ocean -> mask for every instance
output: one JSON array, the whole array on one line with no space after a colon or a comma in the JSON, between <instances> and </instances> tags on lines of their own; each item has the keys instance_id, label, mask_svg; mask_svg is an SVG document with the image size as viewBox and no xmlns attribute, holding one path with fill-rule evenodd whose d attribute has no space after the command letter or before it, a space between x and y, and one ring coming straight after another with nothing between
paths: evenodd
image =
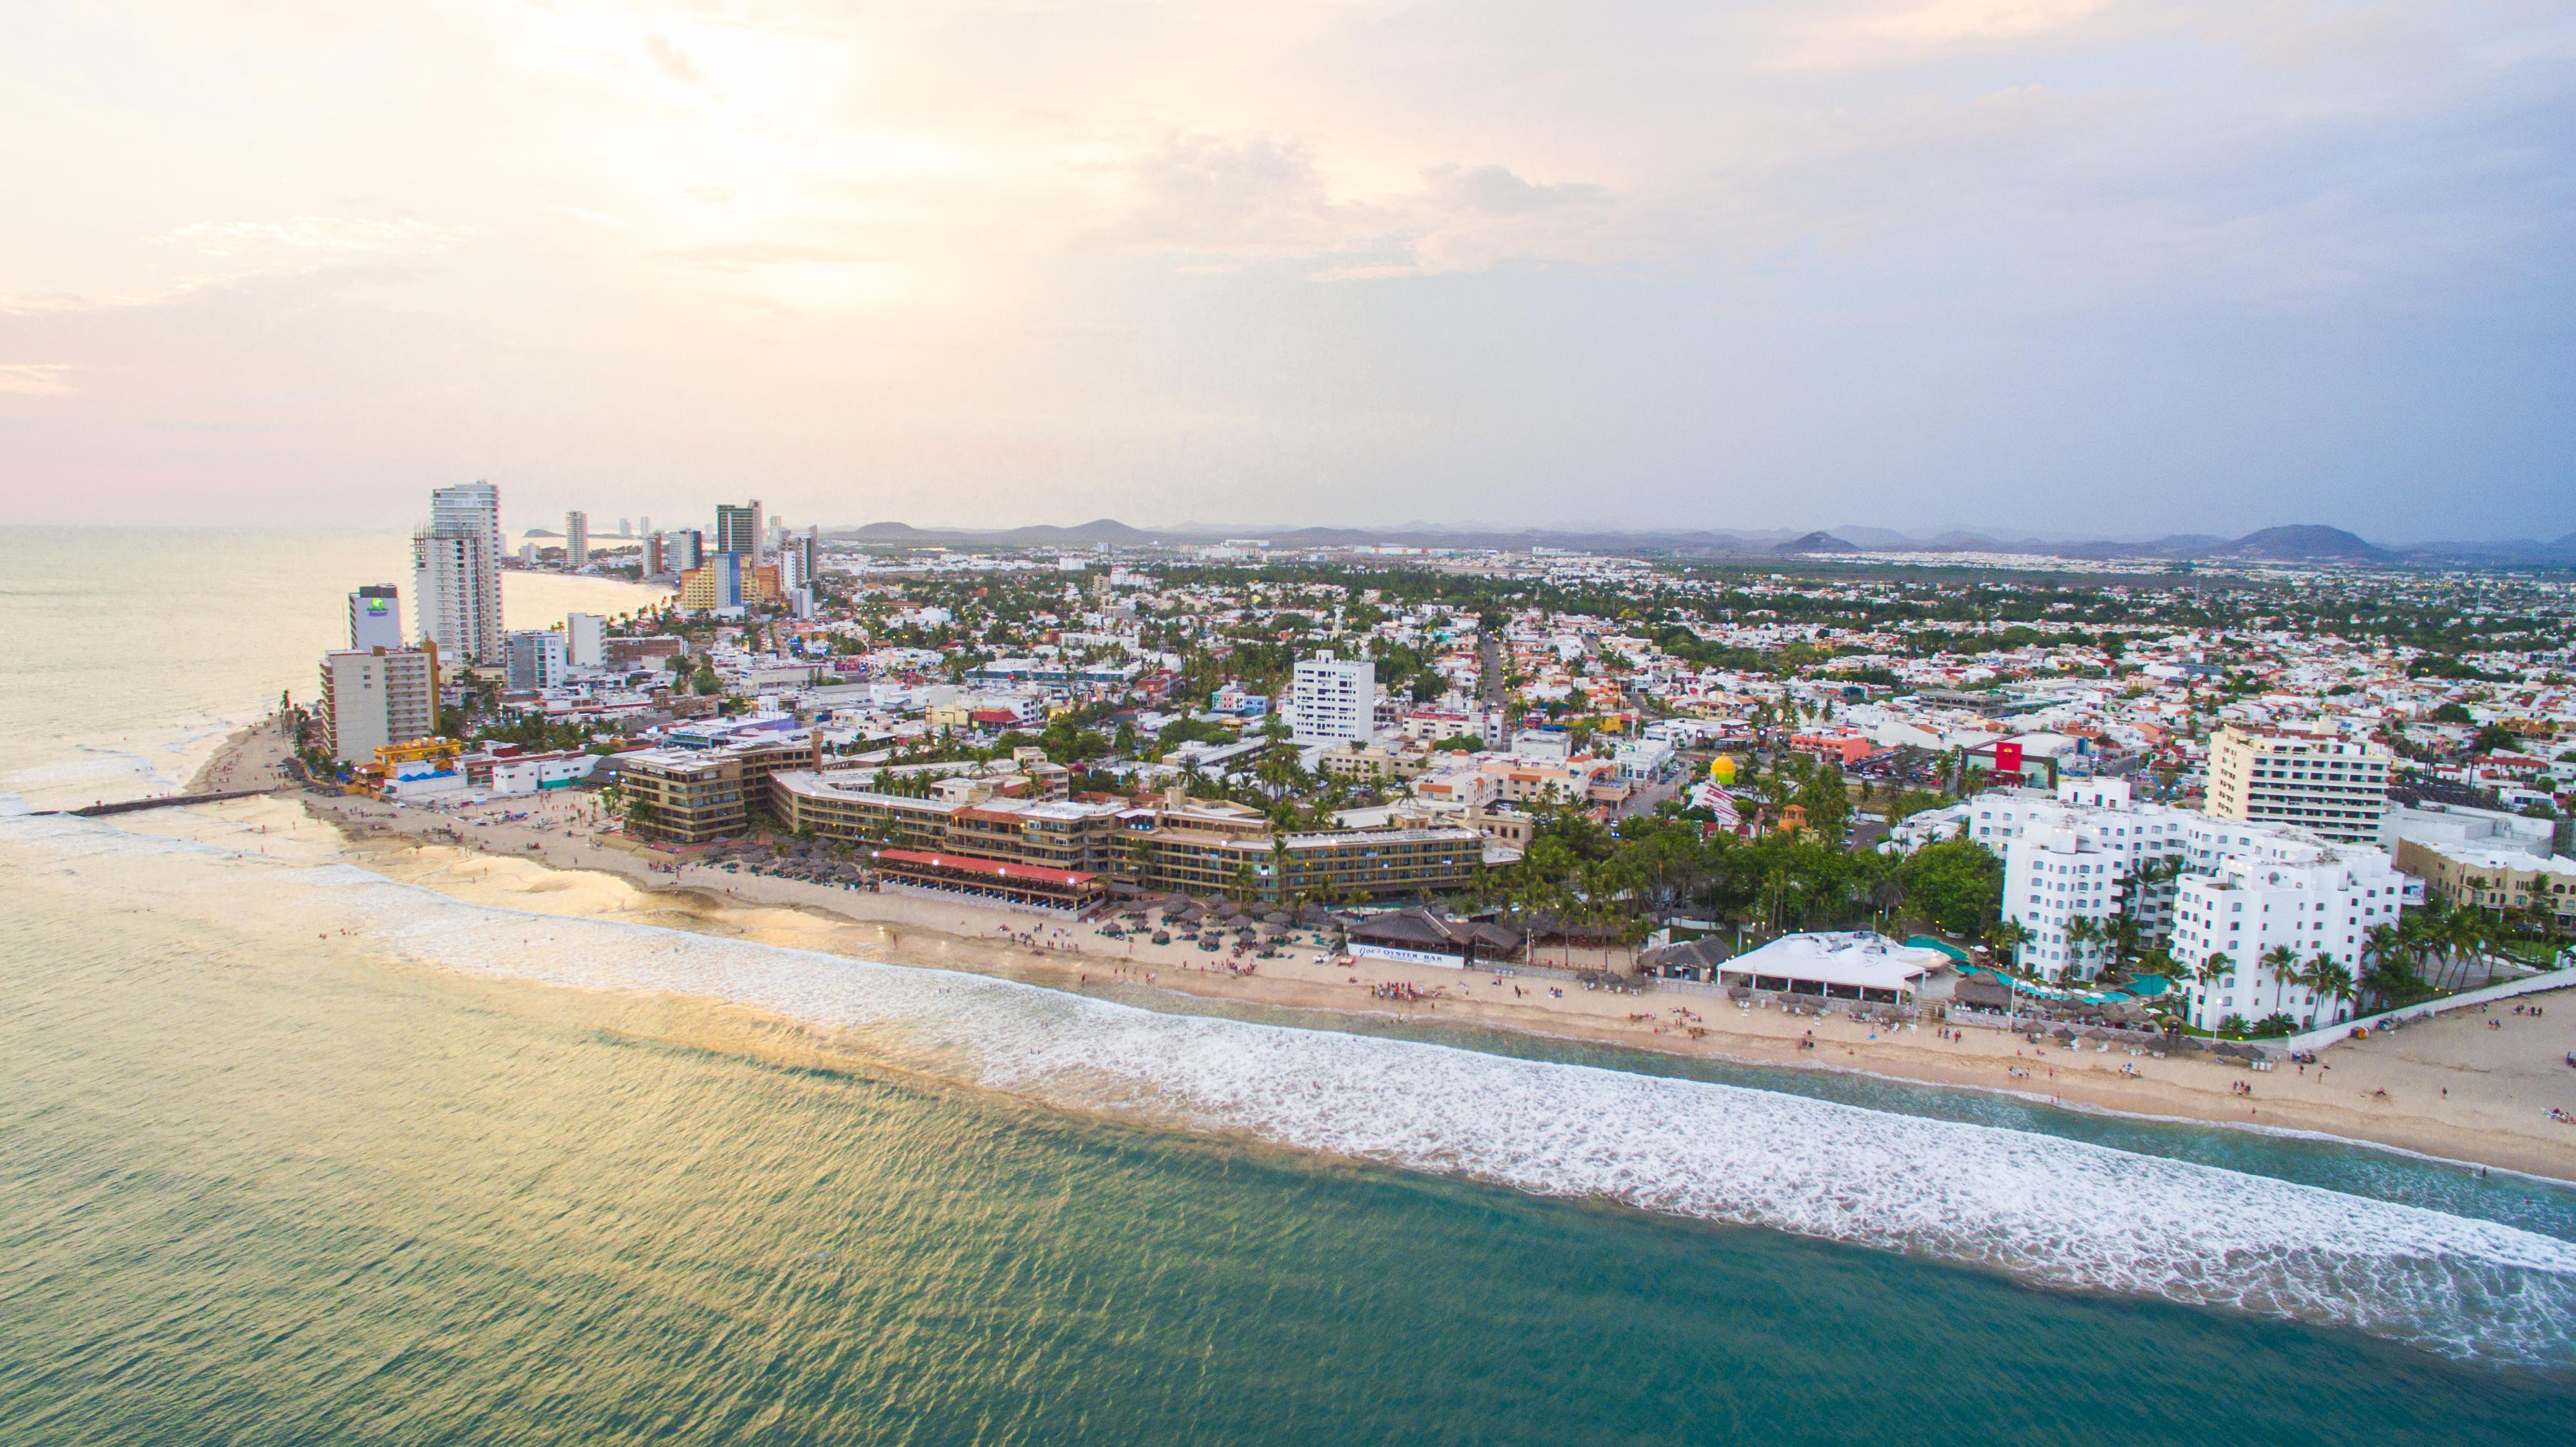
<instances>
[{"instance_id":1,"label":"ocean","mask_svg":"<svg viewBox=\"0 0 2576 1447\"><path fill-rule=\"evenodd\" d=\"M439 894L258 832L246 814L75 820L30 811L171 788L223 731L309 681L350 586L400 579L394 535L6 530L0 632L0 1442L1733 1442L2534 1442L2576 1439L2576 1191L2345 1144L2061 1111L2022 1100L1813 1072L1681 1063L1609 1049L1170 1004L773 947L695 929L525 913ZM513 625L641 597L608 584L514 577Z\"/></svg>"}]
</instances>

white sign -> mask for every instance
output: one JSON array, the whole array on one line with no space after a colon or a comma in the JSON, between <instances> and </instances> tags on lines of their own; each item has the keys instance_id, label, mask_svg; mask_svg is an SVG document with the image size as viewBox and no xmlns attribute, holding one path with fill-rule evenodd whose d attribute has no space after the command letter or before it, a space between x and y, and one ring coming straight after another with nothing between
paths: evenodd
<instances>
[{"instance_id":1,"label":"white sign","mask_svg":"<svg viewBox=\"0 0 2576 1447\"><path fill-rule=\"evenodd\" d=\"M1464 969L1466 962L1462 957L1425 951L1410 950L1353 942L1349 947L1352 955L1451 968Z\"/></svg>"}]
</instances>

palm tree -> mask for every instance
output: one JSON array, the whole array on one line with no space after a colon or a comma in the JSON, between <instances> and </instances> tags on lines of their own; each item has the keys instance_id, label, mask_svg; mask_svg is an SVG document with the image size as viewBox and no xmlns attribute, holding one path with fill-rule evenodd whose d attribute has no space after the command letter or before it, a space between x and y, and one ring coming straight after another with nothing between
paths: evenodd
<instances>
[{"instance_id":1,"label":"palm tree","mask_svg":"<svg viewBox=\"0 0 2576 1447\"><path fill-rule=\"evenodd\" d=\"M2311 1027L2318 1023L2318 1016L2331 1013L2335 1005L2353 992L2354 978L2352 972L2334 959L2332 955L2321 951L2311 958L2300 982L2311 991L2314 1003L2309 1021Z\"/></svg>"},{"instance_id":2,"label":"palm tree","mask_svg":"<svg viewBox=\"0 0 2576 1447\"><path fill-rule=\"evenodd\" d=\"M2079 966L2090 947L2101 935L2101 923L2090 917L2078 915L2068 921L2064 929L2065 940L2069 948L2069 968L2080 974Z\"/></svg>"},{"instance_id":3,"label":"palm tree","mask_svg":"<svg viewBox=\"0 0 2576 1447\"><path fill-rule=\"evenodd\" d=\"M2278 945L2266 951L2259 957L2258 964L2272 976L2275 993L2274 1009L2277 1011L2281 1003L2280 996L2284 988L2294 981L2298 966L2298 957L2294 949L2287 945Z\"/></svg>"},{"instance_id":4,"label":"palm tree","mask_svg":"<svg viewBox=\"0 0 2576 1447\"><path fill-rule=\"evenodd\" d=\"M1985 932L1986 941L1999 960L2018 966L2018 949L2030 939L2030 931L2016 919L2004 919L1991 924Z\"/></svg>"},{"instance_id":5,"label":"palm tree","mask_svg":"<svg viewBox=\"0 0 2576 1447\"><path fill-rule=\"evenodd\" d=\"M2224 951L2214 951L2197 967L2189 972L2192 979L2206 989L2215 989L2220 981L2234 972L2234 960ZM2213 1034L2217 1017L2214 1011L2210 1014Z\"/></svg>"}]
</instances>

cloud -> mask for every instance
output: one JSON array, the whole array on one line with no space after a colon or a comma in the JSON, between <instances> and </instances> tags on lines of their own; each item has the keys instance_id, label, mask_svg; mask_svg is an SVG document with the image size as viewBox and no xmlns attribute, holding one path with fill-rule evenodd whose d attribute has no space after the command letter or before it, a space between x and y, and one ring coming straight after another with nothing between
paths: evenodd
<instances>
[{"instance_id":1,"label":"cloud","mask_svg":"<svg viewBox=\"0 0 2576 1447\"><path fill-rule=\"evenodd\" d=\"M440 228L415 219L381 219L299 215L280 221L196 222L175 228L162 239L165 243L188 247L205 256L221 258L299 253L320 257L390 256L418 254L443 248L472 235L470 228Z\"/></svg>"},{"instance_id":2,"label":"cloud","mask_svg":"<svg viewBox=\"0 0 2576 1447\"><path fill-rule=\"evenodd\" d=\"M858 511L852 464L1006 511L1039 480L1092 478L1085 509L1125 511L1117 489L1317 486L1400 519L1512 474L1630 509L1709 507L1711 466L1801 499L1817 479L1871 477L1909 498L1947 446L1955 477L2029 478L2037 499L2102 495L2096 473L2174 457L2251 493L2322 458L2374 476L2417 456L2444 479L2477 475L2478 459L2562 486L2576 438L2558 379L2576 326L2576 9L2524 0L2410 7L2355 0L1630 0L1614 9L1525 4L1190 5L1122 0L423 0L377 15L303 6L33 6L0 60L0 194L47 198L0 232L0 345L11 389L108 385L137 418L231 416L242 376L295 404L328 497L350 476L517 466L541 488L684 486L754 465L808 516ZM846 399L863 390L906 421L859 431ZM293 455L243 448L244 477L309 466ZM2206 385L2235 358L2263 358L2230 393ZM2479 405L2468 376L2520 401ZM2259 394L2259 422L2224 415Z\"/></svg>"},{"instance_id":3,"label":"cloud","mask_svg":"<svg viewBox=\"0 0 2576 1447\"><path fill-rule=\"evenodd\" d=\"M744 242L711 244L657 252L656 257L714 271L743 272L763 267L790 265L853 265L882 261L882 257L836 247L773 243Z\"/></svg>"},{"instance_id":4,"label":"cloud","mask_svg":"<svg viewBox=\"0 0 2576 1447\"><path fill-rule=\"evenodd\" d=\"M2111 7L2111 0L1912 0L1899 5L1869 4L1835 13L1829 4L1785 27L1780 62L1797 67L1882 66L1907 64L1951 54L1996 50L2052 37L2096 19Z\"/></svg>"},{"instance_id":5,"label":"cloud","mask_svg":"<svg viewBox=\"0 0 2576 1447\"><path fill-rule=\"evenodd\" d=\"M694 85L704 83L705 75L678 46L662 36L649 34L642 37L641 46L663 74L681 82Z\"/></svg>"},{"instance_id":6,"label":"cloud","mask_svg":"<svg viewBox=\"0 0 2576 1447\"><path fill-rule=\"evenodd\" d=\"M0 364L0 392L37 396L53 396L69 394L77 390L62 378L72 369L64 364Z\"/></svg>"},{"instance_id":7,"label":"cloud","mask_svg":"<svg viewBox=\"0 0 2576 1447\"><path fill-rule=\"evenodd\" d=\"M1116 171L1125 199L1123 214L1096 235L1096 243L1129 249L1297 256L1344 247L1385 220L1366 207L1335 202L1306 140L1261 134L1234 137L1175 132L1126 158Z\"/></svg>"},{"instance_id":8,"label":"cloud","mask_svg":"<svg viewBox=\"0 0 2576 1447\"><path fill-rule=\"evenodd\" d=\"M1116 170L1124 211L1089 237L1090 244L1186 257L1192 270L1206 270L1208 256L1316 260L1319 279L1346 280L1482 269L1514 261L1597 259L1614 197L1606 186L1583 182L1535 183L1500 164L1441 164L1426 168L1412 188L1371 196L1337 195L1307 138L1259 134L1237 137L1177 133L1127 158Z\"/></svg>"}]
</instances>

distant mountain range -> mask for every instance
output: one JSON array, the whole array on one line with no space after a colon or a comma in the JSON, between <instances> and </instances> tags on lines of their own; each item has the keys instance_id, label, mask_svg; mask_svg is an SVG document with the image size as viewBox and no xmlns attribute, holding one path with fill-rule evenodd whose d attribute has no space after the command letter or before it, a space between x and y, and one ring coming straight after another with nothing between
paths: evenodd
<instances>
[{"instance_id":1,"label":"distant mountain range","mask_svg":"<svg viewBox=\"0 0 2576 1447\"><path fill-rule=\"evenodd\" d=\"M922 528L894 521L826 531L837 540L895 546L1046 547L1125 547L1214 544L1231 539L1257 539L1279 549L1382 546L1525 550L1540 547L1589 552L1684 558L1742 558L1874 552L2008 552L2091 560L2139 559L2169 562L2208 560L2422 564L2450 562L2576 565L2576 532L2546 542L2530 540L2381 547L2340 528L2311 524L2266 528L2239 538L2182 533L2144 541L2020 538L1954 530L1921 536L1876 527L1848 526L1799 534L1789 530L1479 530L1420 524L1384 529L1310 527L1264 530L1188 524L1169 529L1144 529L1106 518L1074 526L1043 525L994 530Z\"/></svg>"}]
</instances>

